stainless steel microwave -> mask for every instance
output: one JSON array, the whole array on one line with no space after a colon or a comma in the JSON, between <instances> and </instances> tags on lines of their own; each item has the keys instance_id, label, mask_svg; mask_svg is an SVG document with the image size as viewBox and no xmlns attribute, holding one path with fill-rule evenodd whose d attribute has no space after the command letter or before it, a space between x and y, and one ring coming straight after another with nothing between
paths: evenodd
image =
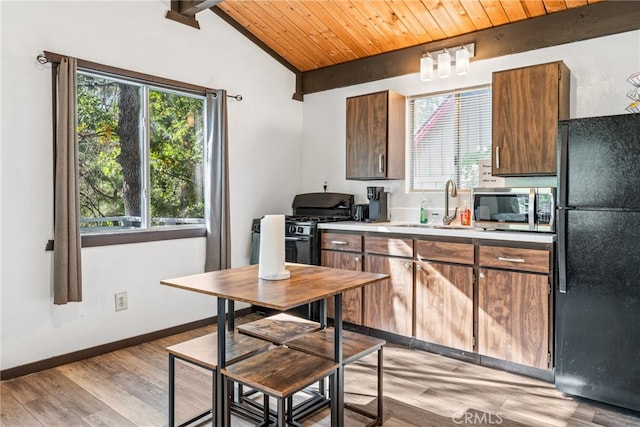
<instances>
[{"instance_id":1,"label":"stainless steel microwave","mask_svg":"<svg viewBox=\"0 0 640 427\"><path fill-rule=\"evenodd\" d=\"M555 232L555 203L556 189L552 187L545 188L475 188L472 192L472 198L473 226L487 229L541 232Z\"/></svg>"}]
</instances>

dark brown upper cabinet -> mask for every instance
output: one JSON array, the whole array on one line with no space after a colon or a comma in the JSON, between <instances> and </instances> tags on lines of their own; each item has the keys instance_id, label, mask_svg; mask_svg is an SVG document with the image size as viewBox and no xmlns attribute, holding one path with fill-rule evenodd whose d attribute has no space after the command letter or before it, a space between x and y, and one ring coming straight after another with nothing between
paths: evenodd
<instances>
[{"instance_id":1,"label":"dark brown upper cabinet","mask_svg":"<svg viewBox=\"0 0 640 427\"><path fill-rule=\"evenodd\" d=\"M562 61L503 71L493 72L492 125L492 174L500 176L556 175L556 157L558 120L569 119L570 71Z\"/></svg>"},{"instance_id":2,"label":"dark brown upper cabinet","mask_svg":"<svg viewBox=\"0 0 640 427\"><path fill-rule=\"evenodd\" d=\"M346 103L346 179L354 180L405 179L405 115L406 103L405 96L391 91L384 91L370 94L347 98Z\"/></svg>"}]
</instances>

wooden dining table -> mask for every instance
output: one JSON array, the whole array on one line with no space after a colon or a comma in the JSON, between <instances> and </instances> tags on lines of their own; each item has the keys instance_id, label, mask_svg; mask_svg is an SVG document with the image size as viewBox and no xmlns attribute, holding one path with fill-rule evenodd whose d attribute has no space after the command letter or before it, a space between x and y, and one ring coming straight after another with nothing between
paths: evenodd
<instances>
[{"instance_id":1,"label":"wooden dining table","mask_svg":"<svg viewBox=\"0 0 640 427\"><path fill-rule=\"evenodd\" d=\"M217 322L218 368L215 374L217 378L215 409L216 425L224 427L227 423L227 398L227 384L221 372L226 365L225 332L227 327L233 331L234 317L234 303L229 304L229 313L225 315L227 302L243 302L280 311L284 311L320 300L321 326L326 326L326 306L324 302L326 298L334 297L335 304L334 325L334 360L338 367L331 379L332 388L335 392L331 399L331 425L339 427L344 427L344 377L342 339L342 296L344 292L362 287L389 278L387 274L382 274L338 269L304 264L286 263L286 268L290 273L290 278L281 280L267 280L259 278L258 265L233 268L163 280L160 284L217 297ZM225 317L229 317L229 325L225 324Z\"/></svg>"}]
</instances>

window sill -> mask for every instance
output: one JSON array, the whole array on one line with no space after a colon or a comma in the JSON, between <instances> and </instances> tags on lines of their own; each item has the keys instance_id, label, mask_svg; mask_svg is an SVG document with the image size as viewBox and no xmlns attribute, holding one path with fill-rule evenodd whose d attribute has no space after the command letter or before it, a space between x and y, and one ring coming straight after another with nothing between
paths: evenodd
<instances>
[{"instance_id":1,"label":"window sill","mask_svg":"<svg viewBox=\"0 0 640 427\"><path fill-rule=\"evenodd\" d=\"M203 226L192 227L184 226L182 227L166 227L132 231L125 231L105 233L89 233L81 235L81 248L91 247L139 243L187 238L206 237L206 228ZM46 247L47 252L53 250L54 244L54 240L48 240Z\"/></svg>"}]
</instances>

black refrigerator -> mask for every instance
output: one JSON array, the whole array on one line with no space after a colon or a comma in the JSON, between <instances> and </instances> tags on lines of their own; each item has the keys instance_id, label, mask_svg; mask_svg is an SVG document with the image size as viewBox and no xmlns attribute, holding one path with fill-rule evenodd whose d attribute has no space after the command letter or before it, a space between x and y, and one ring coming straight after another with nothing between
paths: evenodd
<instances>
[{"instance_id":1,"label":"black refrigerator","mask_svg":"<svg viewBox=\"0 0 640 427\"><path fill-rule=\"evenodd\" d=\"M640 412L640 115L624 115L567 120L560 122L558 136L557 266L555 350L555 385L559 391L630 409Z\"/></svg>"}]
</instances>

